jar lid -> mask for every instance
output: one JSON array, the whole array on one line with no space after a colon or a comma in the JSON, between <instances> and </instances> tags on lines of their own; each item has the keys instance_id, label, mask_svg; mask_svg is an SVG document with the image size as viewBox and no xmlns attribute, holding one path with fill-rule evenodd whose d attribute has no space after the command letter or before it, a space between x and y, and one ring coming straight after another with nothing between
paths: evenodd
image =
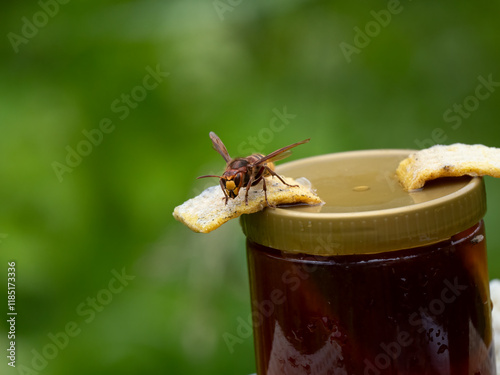
<instances>
[{"instance_id":1,"label":"jar lid","mask_svg":"<svg viewBox=\"0 0 500 375\"><path fill-rule=\"evenodd\" d=\"M273 209L269 208L257 213L241 216L240 222L247 239L262 245L289 252L325 255L376 253L423 246L444 240L472 226L482 219L486 211L486 196L482 178L469 176L439 179L427 182L424 188L414 192L405 192L394 174L400 162L410 154L413 150L368 150L330 154L303 159L281 165L276 173L293 178L306 177L325 204L321 206L297 206Z\"/></svg>"}]
</instances>

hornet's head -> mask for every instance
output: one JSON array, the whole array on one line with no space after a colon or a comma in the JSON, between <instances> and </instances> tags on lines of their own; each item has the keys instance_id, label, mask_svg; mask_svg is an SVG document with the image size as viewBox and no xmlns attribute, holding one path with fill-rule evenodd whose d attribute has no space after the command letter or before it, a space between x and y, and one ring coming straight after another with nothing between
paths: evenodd
<instances>
[{"instance_id":1,"label":"hornet's head","mask_svg":"<svg viewBox=\"0 0 500 375\"><path fill-rule=\"evenodd\" d=\"M220 181L221 186L225 192L228 197L233 199L237 197L240 189L242 187L244 178L243 172L231 173L233 172L229 171L225 173L221 176Z\"/></svg>"},{"instance_id":2,"label":"hornet's head","mask_svg":"<svg viewBox=\"0 0 500 375\"><path fill-rule=\"evenodd\" d=\"M214 175L204 175L197 178L215 177L219 178L220 185L224 193L226 202L226 205L229 197L233 199L237 197L240 189L244 183L245 176L244 172L235 170L227 170L222 176Z\"/></svg>"}]
</instances>

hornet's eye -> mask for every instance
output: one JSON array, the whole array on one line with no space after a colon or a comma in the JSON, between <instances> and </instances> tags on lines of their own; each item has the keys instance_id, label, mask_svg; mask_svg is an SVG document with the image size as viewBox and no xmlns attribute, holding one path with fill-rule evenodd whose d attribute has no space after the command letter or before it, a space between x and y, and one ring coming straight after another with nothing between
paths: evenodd
<instances>
[{"instance_id":1,"label":"hornet's eye","mask_svg":"<svg viewBox=\"0 0 500 375\"><path fill-rule=\"evenodd\" d=\"M235 177L234 180L235 185L239 187L241 183L241 180L239 172Z\"/></svg>"}]
</instances>

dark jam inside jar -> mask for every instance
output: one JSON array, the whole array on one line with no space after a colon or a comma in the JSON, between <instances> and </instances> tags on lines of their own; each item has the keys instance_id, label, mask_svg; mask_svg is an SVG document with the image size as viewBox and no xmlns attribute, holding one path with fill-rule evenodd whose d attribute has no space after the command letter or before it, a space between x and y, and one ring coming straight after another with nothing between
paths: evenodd
<instances>
[{"instance_id":1,"label":"dark jam inside jar","mask_svg":"<svg viewBox=\"0 0 500 375\"><path fill-rule=\"evenodd\" d=\"M428 246L375 254L324 256L288 253L247 241L254 331L258 375L389 374L496 374L491 327L491 314L484 234L484 227L482 222L454 236L450 239Z\"/></svg>"}]
</instances>

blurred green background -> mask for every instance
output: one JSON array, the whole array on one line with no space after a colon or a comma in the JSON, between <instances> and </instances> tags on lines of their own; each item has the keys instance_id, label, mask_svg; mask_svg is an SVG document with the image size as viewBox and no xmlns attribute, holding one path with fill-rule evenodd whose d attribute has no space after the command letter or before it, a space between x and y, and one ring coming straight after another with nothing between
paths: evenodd
<instances>
[{"instance_id":1,"label":"blurred green background","mask_svg":"<svg viewBox=\"0 0 500 375\"><path fill-rule=\"evenodd\" d=\"M172 218L173 208L217 181L194 179L200 174L221 173L224 166L221 157L212 150L208 133L215 130L235 156L249 151L266 153L310 136L312 142L295 150L290 160L339 151L380 148L424 148L436 143L464 142L500 146L500 39L498 2L369 1L361 3L296 0L68 1L43 0L39 1L3 1L1 14L0 73L0 279L2 300L7 301L7 260L16 261L17 325L17 368L10 369L4 356L0 364L0 374L248 374L254 371L253 341L250 336L229 348L223 340L224 333L235 334L240 319L247 319L250 309L244 242L237 220L207 235L193 233ZM490 277L500 279L500 181L487 177L489 208L487 219ZM8 348L6 314L0 324L0 348Z\"/></svg>"}]
</instances>

